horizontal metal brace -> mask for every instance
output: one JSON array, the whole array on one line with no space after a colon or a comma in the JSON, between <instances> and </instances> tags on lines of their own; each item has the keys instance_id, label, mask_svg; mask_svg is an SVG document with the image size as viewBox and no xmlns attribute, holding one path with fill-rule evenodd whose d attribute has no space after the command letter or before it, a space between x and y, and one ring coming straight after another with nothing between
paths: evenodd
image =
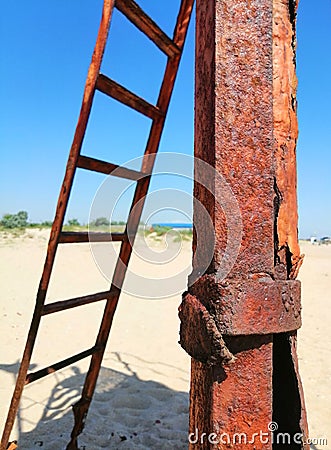
<instances>
[{"instance_id":1,"label":"horizontal metal brace","mask_svg":"<svg viewBox=\"0 0 331 450\"><path fill-rule=\"evenodd\" d=\"M100 73L97 79L96 88L101 92L134 109L144 115L154 120L164 116L164 115L159 108L149 103L145 100L141 98L106 76Z\"/></svg>"},{"instance_id":2,"label":"horizontal metal brace","mask_svg":"<svg viewBox=\"0 0 331 450\"><path fill-rule=\"evenodd\" d=\"M141 31L159 47L167 56L171 57L179 55L181 51L179 47L162 31L159 27L139 6L139 5L132 0L116 0L116 8L120 11Z\"/></svg>"},{"instance_id":3,"label":"horizontal metal brace","mask_svg":"<svg viewBox=\"0 0 331 450\"><path fill-rule=\"evenodd\" d=\"M80 155L77 162L77 167L88 170L113 176L132 180L136 181L144 177L149 175L149 174L138 171L124 167L111 163L86 156Z\"/></svg>"},{"instance_id":4,"label":"horizontal metal brace","mask_svg":"<svg viewBox=\"0 0 331 450\"><path fill-rule=\"evenodd\" d=\"M77 243L100 242L109 242L122 241L126 239L127 235L124 233L113 233L91 232L61 232L59 240L59 243L65 244L66 243Z\"/></svg>"},{"instance_id":5,"label":"horizontal metal brace","mask_svg":"<svg viewBox=\"0 0 331 450\"><path fill-rule=\"evenodd\" d=\"M42 315L46 315L84 305L96 302L103 300L108 300L115 296L115 291L111 290L109 291L101 292L93 294L83 296L55 302L48 304L44 306L42 311Z\"/></svg>"},{"instance_id":6,"label":"horizontal metal brace","mask_svg":"<svg viewBox=\"0 0 331 450\"><path fill-rule=\"evenodd\" d=\"M65 359L61 361L47 367L31 373L27 375L26 379L25 384L26 385L45 377L46 376L68 366L98 352L101 348L97 346L93 346L93 347L78 354Z\"/></svg>"}]
</instances>

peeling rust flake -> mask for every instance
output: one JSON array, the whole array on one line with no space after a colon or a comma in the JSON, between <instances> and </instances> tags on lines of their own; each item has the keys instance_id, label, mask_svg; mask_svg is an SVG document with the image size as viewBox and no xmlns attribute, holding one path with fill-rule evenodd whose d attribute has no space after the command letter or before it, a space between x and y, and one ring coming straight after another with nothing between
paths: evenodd
<instances>
[{"instance_id":1,"label":"peeling rust flake","mask_svg":"<svg viewBox=\"0 0 331 450\"><path fill-rule=\"evenodd\" d=\"M297 80L295 71L296 37L295 26L296 22L297 0L274 0L273 5L273 106L274 128L275 174L275 228L274 232L275 238L275 259L276 275L280 278L295 279L303 260L298 243L298 235L297 194L296 147L298 135L298 126L296 110L296 103Z\"/></svg>"},{"instance_id":2,"label":"peeling rust flake","mask_svg":"<svg viewBox=\"0 0 331 450\"><path fill-rule=\"evenodd\" d=\"M181 320L180 335L180 343L187 353L196 360L204 363L208 366L219 364L223 365L234 361L234 357L227 348L221 334L218 329L214 319L203 304L195 297L188 293L183 295L183 301L179 309L179 316Z\"/></svg>"}]
</instances>

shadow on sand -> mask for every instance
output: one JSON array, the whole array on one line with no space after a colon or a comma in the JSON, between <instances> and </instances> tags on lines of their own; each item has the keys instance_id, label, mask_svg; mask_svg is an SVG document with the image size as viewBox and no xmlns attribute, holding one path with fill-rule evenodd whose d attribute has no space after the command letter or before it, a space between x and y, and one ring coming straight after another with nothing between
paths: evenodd
<instances>
[{"instance_id":1,"label":"shadow on sand","mask_svg":"<svg viewBox=\"0 0 331 450\"><path fill-rule=\"evenodd\" d=\"M79 441L80 449L85 450L112 449L187 449L188 441L188 393L175 391L158 382L141 380L125 361L117 354L118 358L129 373L128 375L102 366L96 390L86 422L84 431L80 436ZM25 412L21 407L17 419L17 423L19 434L19 449L34 450L41 448L48 450L62 450L66 447L73 424L73 415L70 407L79 399L85 376L77 366L71 366L71 373L55 385L46 403L39 407L43 408L42 415L34 429L24 433L22 425L23 420L29 421L29 407ZM0 366L1 370L15 374L18 369L18 364Z\"/></svg>"}]
</instances>

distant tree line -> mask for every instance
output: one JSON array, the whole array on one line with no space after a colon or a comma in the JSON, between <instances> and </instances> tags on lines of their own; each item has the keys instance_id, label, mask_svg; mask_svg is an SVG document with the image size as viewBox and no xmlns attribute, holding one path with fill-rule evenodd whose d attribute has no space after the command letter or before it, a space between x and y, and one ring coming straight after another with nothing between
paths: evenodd
<instances>
[{"instance_id":1,"label":"distant tree line","mask_svg":"<svg viewBox=\"0 0 331 450\"><path fill-rule=\"evenodd\" d=\"M0 226L4 229L24 229L28 227L31 228L36 228L40 227L45 228L52 226L52 221L44 221L36 223L37 222L28 222L28 213L25 211L20 211L15 214L4 214L0 222Z\"/></svg>"},{"instance_id":2,"label":"distant tree line","mask_svg":"<svg viewBox=\"0 0 331 450\"><path fill-rule=\"evenodd\" d=\"M19 228L24 228L28 226L28 213L25 211L20 211L16 214L4 214L1 220L1 226L4 228L10 229Z\"/></svg>"},{"instance_id":3,"label":"distant tree line","mask_svg":"<svg viewBox=\"0 0 331 450\"><path fill-rule=\"evenodd\" d=\"M127 223L123 221L110 221L105 217L100 217L90 222L90 226L96 226L96 227L100 226L119 225L124 225Z\"/></svg>"},{"instance_id":4,"label":"distant tree line","mask_svg":"<svg viewBox=\"0 0 331 450\"><path fill-rule=\"evenodd\" d=\"M0 226L4 229L13 229L17 228L22 229L29 227L33 228L38 227L47 228L52 226L53 221L33 222L28 222L28 213L25 211L20 211L15 214L4 214L0 222ZM127 223L123 221L110 221L105 217L99 217L92 221L91 221L89 225L95 227L107 226L114 225L118 225L122 226ZM85 226L81 224L77 218L72 218L67 221L67 226L74 227Z\"/></svg>"}]
</instances>

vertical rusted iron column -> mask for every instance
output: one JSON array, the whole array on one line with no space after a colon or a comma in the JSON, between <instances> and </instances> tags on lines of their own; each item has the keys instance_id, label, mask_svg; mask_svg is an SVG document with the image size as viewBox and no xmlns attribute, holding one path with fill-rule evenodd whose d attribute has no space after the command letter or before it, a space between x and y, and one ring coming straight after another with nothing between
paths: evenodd
<instances>
[{"instance_id":1,"label":"vertical rusted iron column","mask_svg":"<svg viewBox=\"0 0 331 450\"><path fill-rule=\"evenodd\" d=\"M307 427L296 353L296 330L301 326L300 283L295 280L301 261L297 232L296 175L295 153L297 136L295 56L296 39L295 34L296 0L197 0L196 14L195 156L210 164L228 183L239 205L242 223L241 247L231 270L224 279L218 272L223 260L234 255L226 255L227 241L233 237L228 233L228 219L212 193L199 182L195 181L194 196L206 209L213 223L215 235L213 258L205 274L199 277L184 295L179 314L181 320L180 343L192 357L190 404L190 449L220 448L277 449L277 433L290 433L291 445L285 448L308 448L306 444L294 442L294 436L303 433L303 442L307 436ZM194 223L199 232L198 238L194 237L193 250L197 245L197 239L203 239L203 219L200 209L194 210ZM193 260L193 272L197 273L202 264L197 254ZM202 178L196 163L195 180ZM268 426L275 429L273 442ZM213 189L217 190L218 180L215 176Z\"/></svg>"}]
</instances>

